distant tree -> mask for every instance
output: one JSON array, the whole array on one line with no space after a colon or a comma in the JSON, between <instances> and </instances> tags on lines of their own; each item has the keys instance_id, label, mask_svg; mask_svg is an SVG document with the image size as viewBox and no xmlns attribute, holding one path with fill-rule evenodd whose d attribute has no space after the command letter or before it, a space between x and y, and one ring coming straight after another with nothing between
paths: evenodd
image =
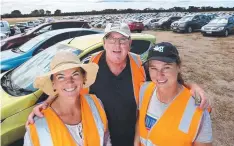
<instances>
[{"instance_id":1,"label":"distant tree","mask_svg":"<svg viewBox=\"0 0 234 146\"><path fill-rule=\"evenodd\" d=\"M54 15L60 15L62 13L61 10L57 9L54 13Z\"/></svg>"},{"instance_id":2,"label":"distant tree","mask_svg":"<svg viewBox=\"0 0 234 146\"><path fill-rule=\"evenodd\" d=\"M45 13L46 12L42 9L39 10L40 15L44 15Z\"/></svg>"},{"instance_id":3,"label":"distant tree","mask_svg":"<svg viewBox=\"0 0 234 146\"><path fill-rule=\"evenodd\" d=\"M20 11L18 10L14 10L11 12L11 16L14 17L18 17L22 15Z\"/></svg>"},{"instance_id":4,"label":"distant tree","mask_svg":"<svg viewBox=\"0 0 234 146\"><path fill-rule=\"evenodd\" d=\"M46 15L51 15L51 11L47 10L46 11Z\"/></svg>"},{"instance_id":5,"label":"distant tree","mask_svg":"<svg viewBox=\"0 0 234 146\"><path fill-rule=\"evenodd\" d=\"M31 15L34 16L39 16L40 14L39 10L35 10L31 12Z\"/></svg>"}]
</instances>

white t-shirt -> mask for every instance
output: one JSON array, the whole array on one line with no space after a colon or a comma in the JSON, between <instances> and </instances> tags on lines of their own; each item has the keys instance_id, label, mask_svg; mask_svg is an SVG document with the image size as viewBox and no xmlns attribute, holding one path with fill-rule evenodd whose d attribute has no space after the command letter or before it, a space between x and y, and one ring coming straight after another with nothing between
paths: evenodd
<instances>
[{"instance_id":1,"label":"white t-shirt","mask_svg":"<svg viewBox=\"0 0 234 146\"><path fill-rule=\"evenodd\" d=\"M167 104L163 103L158 100L156 92L156 88L152 96L149 104L145 121L147 130L150 130L155 123L157 123L158 120L163 114L170 104L171 103ZM212 141L212 134L211 121L210 116L207 110L205 110L203 115L199 129L197 136L195 140L196 142L207 143L211 143Z\"/></svg>"}]
</instances>

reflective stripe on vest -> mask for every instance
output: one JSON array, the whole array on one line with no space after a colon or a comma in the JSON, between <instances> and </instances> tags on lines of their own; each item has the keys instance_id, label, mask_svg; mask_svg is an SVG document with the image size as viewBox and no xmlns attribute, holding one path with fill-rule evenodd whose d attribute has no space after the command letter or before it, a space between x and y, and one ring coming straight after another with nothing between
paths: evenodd
<instances>
[{"instance_id":1,"label":"reflective stripe on vest","mask_svg":"<svg viewBox=\"0 0 234 146\"><path fill-rule=\"evenodd\" d=\"M144 95L145 91L147 87L150 83L151 82L145 82L141 85L140 89L139 98L139 110L141 107L142 102Z\"/></svg>"},{"instance_id":2,"label":"reflective stripe on vest","mask_svg":"<svg viewBox=\"0 0 234 146\"><path fill-rule=\"evenodd\" d=\"M36 117L34 118L35 124L35 125L37 132L39 140L40 146L53 146L53 142L51 136L49 132L49 130L47 122L45 118L40 118Z\"/></svg>"},{"instance_id":3,"label":"reflective stripe on vest","mask_svg":"<svg viewBox=\"0 0 234 146\"><path fill-rule=\"evenodd\" d=\"M153 82L146 82L141 86L140 93L140 97L139 122L139 129L140 141L142 146L152 146L157 145L161 146L174 145L185 146L192 145L197 135L201 120L202 119L203 111L198 108L195 104L195 100L191 95L189 90L185 87L180 93L172 102L161 117L157 121L149 131L146 128L145 124L145 120L148 108L151 98L156 86Z\"/></svg>"},{"instance_id":4,"label":"reflective stripe on vest","mask_svg":"<svg viewBox=\"0 0 234 146\"><path fill-rule=\"evenodd\" d=\"M47 114L43 118L39 118L35 117L34 120L35 120L35 124L29 126L29 130L32 144L34 146L55 146L57 145L53 142L59 143L60 146L67 145L71 146L75 146L77 145L75 141L65 125L60 119L58 122L59 117L52 111L54 110L47 108L49 109L46 109ZM99 141L99 146L103 146L104 140L104 133L106 129L106 127L107 121L103 121L103 118L100 116L103 115L104 111L99 111L98 108L95 103L93 97L92 99L91 95L88 94L81 97L87 101L88 105L91 110L92 116L94 120L95 124L95 126L99 135L98 137ZM45 118L49 115L53 118L55 114L57 118L53 121L56 126L57 123L57 127L60 127L59 131L56 130L55 137L52 135L49 123L46 121L50 119ZM89 136L85 137L84 138L84 143L86 146L89 145L85 140L85 139L89 139ZM52 115L47 112L52 112L53 114L53 115ZM83 128L83 133L85 136L84 131L84 127ZM103 116L105 119L106 120L106 116ZM83 127L84 125L83 124L85 123L82 123ZM99 101L98 104L100 104Z\"/></svg>"},{"instance_id":5,"label":"reflective stripe on vest","mask_svg":"<svg viewBox=\"0 0 234 146\"><path fill-rule=\"evenodd\" d=\"M102 146L104 141L103 142L104 136L104 129L105 129L103 124L102 121L102 120L97 109L95 104L91 97L87 94L86 93L85 97L89 105L92 110L92 112L96 125L97 129L98 127L98 131L100 138L100 146Z\"/></svg>"},{"instance_id":6,"label":"reflective stripe on vest","mask_svg":"<svg viewBox=\"0 0 234 146\"><path fill-rule=\"evenodd\" d=\"M132 77L133 87L135 100L138 107L139 104L139 91L141 83L143 83L146 79L145 71L143 65L142 67L142 62L139 55L130 52L128 53L130 62ZM103 51L99 51L101 52L96 53L91 57L90 62L94 62L94 63L98 64L99 61L101 56L103 53ZM85 93L86 93L90 90L86 89L85 88Z\"/></svg>"}]
</instances>

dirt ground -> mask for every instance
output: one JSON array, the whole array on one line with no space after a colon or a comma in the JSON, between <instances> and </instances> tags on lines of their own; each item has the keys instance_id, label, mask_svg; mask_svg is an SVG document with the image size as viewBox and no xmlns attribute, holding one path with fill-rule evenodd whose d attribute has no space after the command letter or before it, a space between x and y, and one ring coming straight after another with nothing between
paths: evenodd
<instances>
[{"instance_id":1,"label":"dirt ground","mask_svg":"<svg viewBox=\"0 0 234 146\"><path fill-rule=\"evenodd\" d=\"M178 47L179 52L182 59L182 71L183 77L185 81L190 83L194 82L202 86L205 90L207 97L211 98L212 108L212 113L211 113L213 133L213 146L234 146L234 34L226 38L222 37L203 37L199 32L190 34L176 33L169 31L144 31L144 33L152 34L156 36L156 43L166 41L170 42Z\"/></svg>"}]
</instances>

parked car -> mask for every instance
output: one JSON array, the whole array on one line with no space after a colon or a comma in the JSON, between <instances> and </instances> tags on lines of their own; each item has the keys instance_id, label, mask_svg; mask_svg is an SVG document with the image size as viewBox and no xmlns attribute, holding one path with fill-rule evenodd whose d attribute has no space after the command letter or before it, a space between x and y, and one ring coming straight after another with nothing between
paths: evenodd
<instances>
[{"instance_id":1,"label":"parked car","mask_svg":"<svg viewBox=\"0 0 234 146\"><path fill-rule=\"evenodd\" d=\"M15 34L20 34L21 32L19 28L15 25L10 25L10 32L11 30L10 36L17 35Z\"/></svg>"},{"instance_id":2,"label":"parked car","mask_svg":"<svg viewBox=\"0 0 234 146\"><path fill-rule=\"evenodd\" d=\"M179 20L174 22L174 23L171 24L171 29L175 32L186 32L190 33L196 30L200 30L202 26L206 25L209 21L209 19L204 15L196 14L198 15L188 15L183 17Z\"/></svg>"},{"instance_id":3,"label":"parked car","mask_svg":"<svg viewBox=\"0 0 234 146\"><path fill-rule=\"evenodd\" d=\"M0 32L6 35L7 36L9 36L11 32L10 31L10 26L8 22L3 20L1 20L0 23Z\"/></svg>"},{"instance_id":4,"label":"parked car","mask_svg":"<svg viewBox=\"0 0 234 146\"><path fill-rule=\"evenodd\" d=\"M101 33L101 31L91 30L92 29L74 28L69 28L65 29L61 29L48 32L40 35L32 39L24 44L18 48L15 48L10 50L2 51L1 54L1 59L0 64L1 62L1 67L0 67L2 72L9 70L16 67L20 65L29 59L33 56L53 45L59 42L67 39L90 34L94 34Z\"/></svg>"},{"instance_id":5,"label":"parked car","mask_svg":"<svg viewBox=\"0 0 234 146\"><path fill-rule=\"evenodd\" d=\"M22 34L10 37L6 39L2 42L1 41L2 46L1 47L1 51L10 49L19 47L19 46L23 44L29 40L35 37L36 36L48 31L60 29L65 28L90 28L88 22L81 21L83 22L77 21L56 21L58 22L46 23L42 24L36 27L35 27L27 32Z\"/></svg>"},{"instance_id":6,"label":"parked car","mask_svg":"<svg viewBox=\"0 0 234 146\"><path fill-rule=\"evenodd\" d=\"M151 29L152 22L153 23L154 23L158 21L160 19L158 18L150 18L152 19L148 19L143 22L144 26L144 29L149 30L147 29Z\"/></svg>"},{"instance_id":7,"label":"parked car","mask_svg":"<svg viewBox=\"0 0 234 146\"><path fill-rule=\"evenodd\" d=\"M128 23L128 25L131 31L136 31L140 33L140 31L141 33L143 29L144 31L144 26L142 22L137 21L133 20L130 20Z\"/></svg>"},{"instance_id":8,"label":"parked car","mask_svg":"<svg viewBox=\"0 0 234 146\"><path fill-rule=\"evenodd\" d=\"M204 36L207 35L221 35L227 37L229 34L234 33L234 17L230 16L225 16L227 17L220 17L216 18L211 21L206 25L202 27L201 32Z\"/></svg>"},{"instance_id":9,"label":"parked car","mask_svg":"<svg viewBox=\"0 0 234 146\"><path fill-rule=\"evenodd\" d=\"M27 29L34 27L32 25L31 26L29 22L17 22L15 25L20 28L21 32L24 33L26 28Z\"/></svg>"},{"instance_id":10,"label":"parked car","mask_svg":"<svg viewBox=\"0 0 234 146\"><path fill-rule=\"evenodd\" d=\"M78 37L61 42L54 45L44 51L39 53L33 57L17 68L4 73L0 76L1 82L0 91L2 96L0 97L1 101L1 136L2 146L8 145L24 137L25 131L25 123L27 119L28 115L33 109L34 105L46 99L47 97L42 91L37 89L33 87L33 82L37 76L49 71L49 64L51 60L55 53L61 50L73 51L75 53L80 57L83 62L92 54L97 52L103 50L103 42L102 40L103 34L97 34L93 35L90 35ZM147 34L132 34L132 41L133 39L131 51L142 54L142 53L147 52L148 48L156 41L155 36Z\"/></svg>"},{"instance_id":11,"label":"parked car","mask_svg":"<svg viewBox=\"0 0 234 146\"><path fill-rule=\"evenodd\" d=\"M171 25L173 22L178 20L182 18L183 17L175 16L171 16L169 17L165 17L154 23L154 24L153 28L158 29L162 29L167 30L165 29L170 29Z\"/></svg>"}]
</instances>

